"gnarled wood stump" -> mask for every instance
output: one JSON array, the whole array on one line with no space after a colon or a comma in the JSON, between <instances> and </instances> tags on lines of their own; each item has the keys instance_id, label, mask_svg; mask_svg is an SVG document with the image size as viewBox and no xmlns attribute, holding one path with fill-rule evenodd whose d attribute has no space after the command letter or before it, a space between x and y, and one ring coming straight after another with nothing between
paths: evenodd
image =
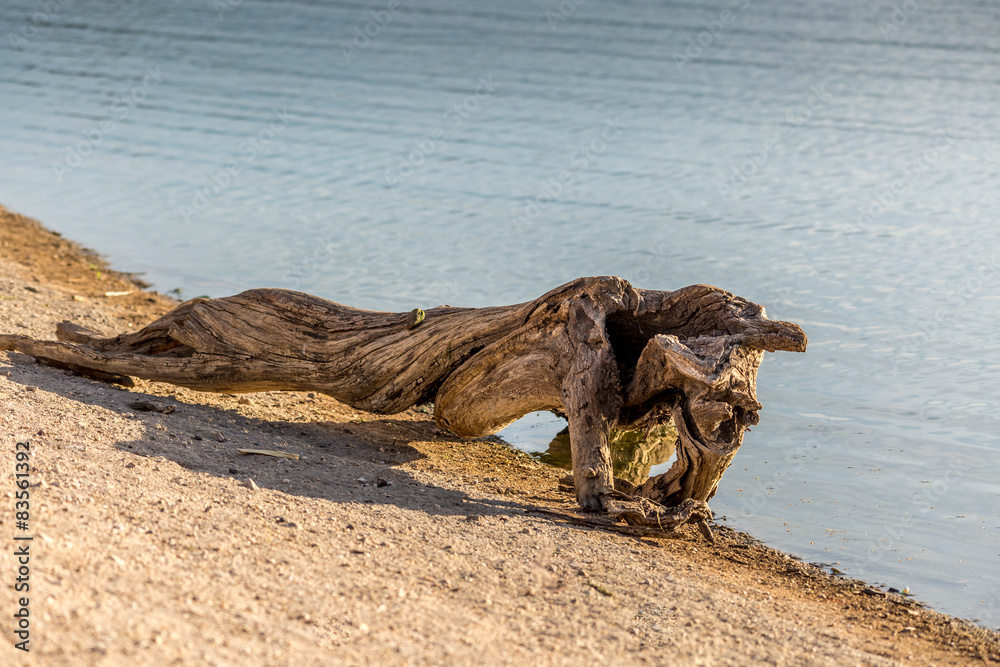
<instances>
[{"instance_id":1,"label":"gnarled wood stump","mask_svg":"<svg viewBox=\"0 0 1000 667\"><path fill-rule=\"evenodd\" d=\"M672 420L678 432L677 460L670 470L631 491L667 506L709 499L741 443L745 428L758 422L755 376L765 350L805 351L807 338L796 324L768 320L762 307L713 286L697 285L670 292L635 289L620 277L579 278L525 304L475 309L443 306L426 311L425 317L354 309L304 293L277 289L255 289L227 298L190 300L139 331L107 339L67 322L57 327L58 342L0 334L0 350L17 350L45 361L102 376L129 375L212 392L294 390L322 392L356 408L388 415L425 402L434 402L436 423L457 435L472 438L494 433L526 413L547 409L568 418L577 498L584 510L603 510L614 485L608 439L611 428L641 429Z\"/></svg>"}]
</instances>

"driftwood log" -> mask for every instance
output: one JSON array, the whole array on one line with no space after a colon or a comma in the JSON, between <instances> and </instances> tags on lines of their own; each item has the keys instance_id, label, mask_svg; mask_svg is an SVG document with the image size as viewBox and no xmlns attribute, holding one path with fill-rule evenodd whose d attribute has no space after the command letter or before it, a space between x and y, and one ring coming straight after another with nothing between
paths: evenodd
<instances>
[{"instance_id":1,"label":"driftwood log","mask_svg":"<svg viewBox=\"0 0 1000 667\"><path fill-rule=\"evenodd\" d=\"M709 500L740 445L746 428L759 422L755 375L766 350L805 351L807 338L796 324L767 320L764 308L713 286L696 285L673 291L638 290L619 277L579 278L525 304L474 309L444 306L410 313L386 313L355 309L303 293L278 289L255 289L227 298L189 300L141 330L108 339L66 321L56 329L60 342L0 334L0 350L16 350L50 363L113 380L117 376L135 376L210 392L293 390L322 392L360 410L389 414L432 401L438 426L464 438L492 434L527 413L547 409L568 418L576 498L584 510L603 511L615 490L608 436L612 428L645 429L672 421L678 433L676 461L668 471L628 491L666 506Z\"/></svg>"}]
</instances>

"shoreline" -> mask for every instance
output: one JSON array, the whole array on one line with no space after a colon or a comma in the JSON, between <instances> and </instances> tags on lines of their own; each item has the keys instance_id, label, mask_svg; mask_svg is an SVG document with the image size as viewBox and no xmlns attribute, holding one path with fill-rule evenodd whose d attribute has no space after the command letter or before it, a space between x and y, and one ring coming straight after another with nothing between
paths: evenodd
<instances>
[{"instance_id":1,"label":"shoreline","mask_svg":"<svg viewBox=\"0 0 1000 667\"><path fill-rule=\"evenodd\" d=\"M563 474L493 440L462 441L439 430L421 408L386 417L360 412L321 395L282 391L240 395L208 394L141 380L128 391L36 363L24 355L0 351L0 437L8 454L22 441L32 442L33 615L30 654L3 645L17 664L285 663L554 664L597 662L696 664L959 664L1000 662L1000 634L927 609L913 600L823 572L720 524L714 546L689 527L676 538L635 538L572 525L531 512L534 507L563 510L576 505L557 485ZM108 267L98 255L0 206L0 331L53 339L55 325L64 318L112 335L142 326L179 303ZM281 450L300 455L299 461L238 455L236 448ZM129 406L147 399L175 408L173 413L144 412ZM5 534L14 534L13 511L0 514ZM12 492L13 454L0 467ZM10 579L14 561L4 557L4 584Z\"/></svg>"}]
</instances>

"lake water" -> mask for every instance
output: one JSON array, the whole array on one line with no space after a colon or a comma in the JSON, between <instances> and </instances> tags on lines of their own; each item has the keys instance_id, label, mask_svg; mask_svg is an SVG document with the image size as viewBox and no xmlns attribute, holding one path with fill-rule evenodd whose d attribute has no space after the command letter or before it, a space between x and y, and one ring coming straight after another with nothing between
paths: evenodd
<instances>
[{"instance_id":1,"label":"lake water","mask_svg":"<svg viewBox=\"0 0 1000 667\"><path fill-rule=\"evenodd\" d=\"M160 290L218 297L255 286L291 287L366 308L402 310L445 303L474 306L525 301L579 275L617 274L644 288L671 289L694 283L712 283L765 305L771 317L799 322L811 337L808 354L768 354L758 380L763 422L750 433L711 506L729 523L809 561L827 563L850 575L910 591L941 610L1000 626L1000 272L996 218L1000 205L1000 7L987 1L798 3L774 0L494 2L427 0L333 2L17 0L0 4L0 202L103 252L120 270L139 271ZM561 425L544 420L516 424L505 435L525 449L544 449Z\"/></svg>"}]
</instances>

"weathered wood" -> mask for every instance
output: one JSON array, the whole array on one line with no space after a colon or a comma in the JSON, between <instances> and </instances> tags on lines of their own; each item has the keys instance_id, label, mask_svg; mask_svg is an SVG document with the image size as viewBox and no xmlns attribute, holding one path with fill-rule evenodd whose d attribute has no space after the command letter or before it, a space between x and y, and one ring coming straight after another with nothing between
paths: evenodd
<instances>
[{"instance_id":1,"label":"weathered wood","mask_svg":"<svg viewBox=\"0 0 1000 667\"><path fill-rule=\"evenodd\" d=\"M18 335L0 335L0 350L17 350L51 363L113 376L135 376L213 392L294 390L322 392L359 409L390 415L426 401L435 403L435 419L441 427L463 437L479 437L496 432L526 413L547 409L568 417L577 500L585 510L603 510L614 485L608 439L611 428L639 429L673 421L678 433L677 460L669 471L635 488L633 494L677 507L686 499L709 500L749 426L757 423L756 372L766 350L805 351L807 338L796 324L768 320L762 307L712 286L696 285L671 292L636 289L619 277L578 278L528 303L482 309L443 307L407 313L385 313L355 309L303 293L276 289L255 289L227 298L190 300L139 331L106 338L67 322L57 328L58 341L41 341Z\"/></svg>"},{"instance_id":2,"label":"weathered wood","mask_svg":"<svg viewBox=\"0 0 1000 667\"><path fill-rule=\"evenodd\" d=\"M627 534L641 536L659 536L675 534L682 525L695 524L705 539L713 543L715 539L708 522L712 519L712 513L705 502L687 499L675 507L662 507L642 498L637 502L627 498L625 503L617 499L608 501L608 514L601 516L590 514L582 516L575 513L537 507L527 510L559 518L572 523Z\"/></svg>"}]
</instances>

